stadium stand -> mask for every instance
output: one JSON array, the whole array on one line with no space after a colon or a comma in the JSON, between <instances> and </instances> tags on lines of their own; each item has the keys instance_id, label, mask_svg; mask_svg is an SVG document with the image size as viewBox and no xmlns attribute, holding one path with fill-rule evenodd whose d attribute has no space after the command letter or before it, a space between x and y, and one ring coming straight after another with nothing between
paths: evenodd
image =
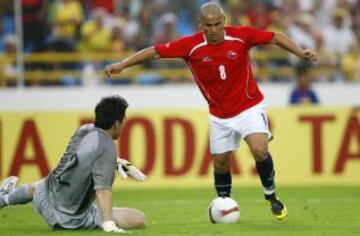
<instances>
[{"instance_id":1,"label":"stadium stand","mask_svg":"<svg viewBox=\"0 0 360 236\"><path fill-rule=\"evenodd\" d=\"M151 62L127 71L117 79L105 79L102 69L105 64L123 58L135 50L158 43L163 43L196 31L197 8L206 1L200 0L168 1L170 0L102 1L88 0L84 1L74 0L23 0L23 35L25 63L24 67L25 86L43 85L80 86L89 84L108 83L114 84L185 83L192 83L192 77L183 62L167 60ZM355 82L360 80L360 0L296 1L278 0L261 0L255 1L229 0L220 2L227 12L227 23L235 25L251 25L263 29L284 31L293 38L301 46L318 50L320 57L319 61L310 71L316 81L338 81ZM20 36L15 34L14 1L0 1L0 86L16 86L18 73L16 62L16 45ZM285 53L271 47L260 47L253 50L253 64L257 80L263 82L289 82L296 76L294 69L299 62ZM83 81L92 73L91 80L96 80L96 83Z\"/></svg>"}]
</instances>

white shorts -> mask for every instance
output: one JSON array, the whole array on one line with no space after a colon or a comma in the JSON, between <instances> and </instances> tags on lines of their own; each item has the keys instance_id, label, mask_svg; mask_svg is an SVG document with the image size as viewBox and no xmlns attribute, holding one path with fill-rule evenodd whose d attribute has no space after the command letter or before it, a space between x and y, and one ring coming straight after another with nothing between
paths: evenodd
<instances>
[{"instance_id":1,"label":"white shorts","mask_svg":"<svg viewBox=\"0 0 360 236\"><path fill-rule=\"evenodd\" d=\"M221 154L230 151L234 151L239 147L240 143L240 139L245 137L251 134L258 133L264 133L268 135L268 139L271 139L271 134L268 127L268 123L266 115L266 105L264 101L242 112L237 116L226 119L222 119L214 116L210 114L209 117L210 143L210 150L211 154Z\"/></svg>"}]
</instances>

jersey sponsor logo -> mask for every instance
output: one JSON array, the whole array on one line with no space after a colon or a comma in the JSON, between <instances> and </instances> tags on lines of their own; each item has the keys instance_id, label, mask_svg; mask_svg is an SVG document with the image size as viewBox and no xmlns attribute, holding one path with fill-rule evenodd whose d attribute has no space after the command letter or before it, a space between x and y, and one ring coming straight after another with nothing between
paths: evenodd
<instances>
[{"instance_id":1,"label":"jersey sponsor logo","mask_svg":"<svg viewBox=\"0 0 360 236\"><path fill-rule=\"evenodd\" d=\"M239 55L237 55L239 54L231 50L229 50L226 55L227 55L228 58L233 60L238 58Z\"/></svg>"},{"instance_id":2,"label":"jersey sponsor logo","mask_svg":"<svg viewBox=\"0 0 360 236\"><path fill-rule=\"evenodd\" d=\"M203 58L202 61L205 62L209 62L213 60L210 56L207 56Z\"/></svg>"}]
</instances>

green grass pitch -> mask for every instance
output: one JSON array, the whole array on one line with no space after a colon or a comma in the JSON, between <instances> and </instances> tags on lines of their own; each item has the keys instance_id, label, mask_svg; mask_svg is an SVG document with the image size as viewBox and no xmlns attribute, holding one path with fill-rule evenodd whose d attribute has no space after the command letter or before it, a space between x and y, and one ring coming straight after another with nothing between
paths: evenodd
<instances>
[{"instance_id":1,"label":"green grass pitch","mask_svg":"<svg viewBox=\"0 0 360 236\"><path fill-rule=\"evenodd\" d=\"M273 218L262 197L262 192L260 188L254 188L235 186L233 196L240 205L241 213L240 221L236 224L230 225L215 225L210 223L207 214L207 207L215 196L212 188L202 189L173 189L151 190L114 190L114 205L133 207L144 211L147 217L147 228L140 230L131 230L129 235L149 235L153 236L162 235L183 235L187 236L204 235L267 235L300 235L314 235L318 236L325 235L360 235L360 186L356 187L279 187L279 195L286 204L289 212L289 217L281 222L276 222ZM75 231L54 231L50 230L40 216L33 211L32 204L10 207L0 210L0 236L13 235L108 235L100 230L88 231L83 230Z\"/></svg>"}]
</instances>

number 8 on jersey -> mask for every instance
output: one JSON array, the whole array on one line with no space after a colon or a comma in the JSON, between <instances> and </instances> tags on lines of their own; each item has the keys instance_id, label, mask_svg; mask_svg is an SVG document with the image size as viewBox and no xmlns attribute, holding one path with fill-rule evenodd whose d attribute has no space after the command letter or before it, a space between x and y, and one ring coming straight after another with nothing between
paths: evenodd
<instances>
[{"instance_id":1,"label":"number 8 on jersey","mask_svg":"<svg viewBox=\"0 0 360 236\"><path fill-rule=\"evenodd\" d=\"M219 68L220 77L223 81L224 80L228 77L226 77L226 73L224 65L220 65Z\"/></svg>"}]
</instances>

